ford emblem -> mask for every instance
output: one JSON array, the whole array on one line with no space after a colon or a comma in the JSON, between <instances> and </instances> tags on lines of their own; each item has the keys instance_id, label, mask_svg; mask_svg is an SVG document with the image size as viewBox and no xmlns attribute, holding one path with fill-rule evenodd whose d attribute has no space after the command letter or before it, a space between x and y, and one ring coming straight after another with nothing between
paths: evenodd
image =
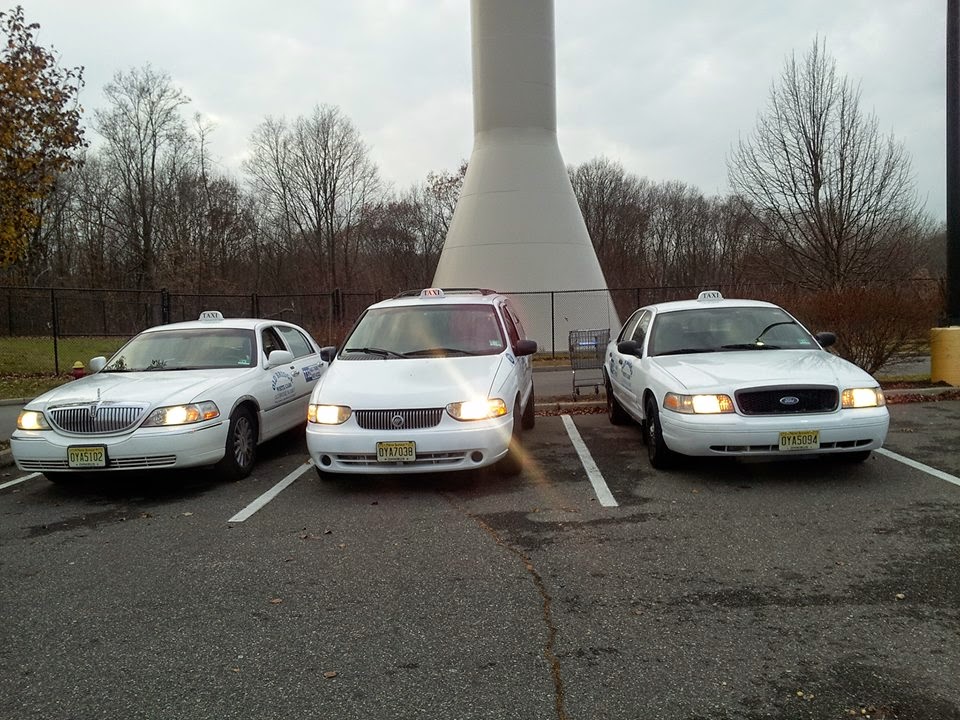
<instances>
[{"instance_id":1,"label":"ford emblem","mask_svg":"<svg viewBox=\"0 0 960 720\"><path fill-rule=\"evenodd\" d=\"M780 398L779 402L783 405L788 406L792 406L797 405L800 401L800 399L794 396L785 396Z\"/></svg>"}]
</instances>

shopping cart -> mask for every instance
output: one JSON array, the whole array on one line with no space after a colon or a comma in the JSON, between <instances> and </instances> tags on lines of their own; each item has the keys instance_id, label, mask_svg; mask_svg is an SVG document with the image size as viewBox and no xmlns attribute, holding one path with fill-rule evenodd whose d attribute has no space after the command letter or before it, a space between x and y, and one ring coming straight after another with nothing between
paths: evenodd
<instances>
[{"instance_id":1,"label":"shopping cart","mask_svg":"<svg viewBox=\"0 0 960 720\"><path fill-rule=\"evenodd\" d=\"M573 377L572 381L574 394L579 396L581 387L592 387L597 395L603 382L602 368L606 347L609 341L609 329L585 329L569 331L569 355Z\"/></svg>"}]
</instances>

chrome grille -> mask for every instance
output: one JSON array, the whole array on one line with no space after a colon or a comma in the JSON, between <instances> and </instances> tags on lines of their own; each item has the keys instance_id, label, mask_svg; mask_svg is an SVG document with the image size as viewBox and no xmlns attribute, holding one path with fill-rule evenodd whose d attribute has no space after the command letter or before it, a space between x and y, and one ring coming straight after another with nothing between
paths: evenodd
<instances>
[{"instance_id":1,"label":"chrome grille","mask_svg":"<svg viewBox=\"0 0 960 720\"><path fill-rule=\"evenodd\" d=\"M46 415L49 421L57 428L65 432L75 434L102 434L120 432L133 428L148 406L144 404L124 404L92 403L89 404L48 409Z\"/></svg>"},{"instance_id":2,"label":"chrome grille","mask_svg":"<svg viewBox=\"0 0 960 720\"><path fill-rule=\"evenodd\" d=\"M807 387L788 387L751 389L736 391L737 404L744 415L764 415L797 414L832 412L838 408L839 392L835 387Z\"/></svg>"},{"instance_id":3,"label":"chrome grille","mask_svg":"<svg viewBox=\"0 0 960 720\"><path fill-rule=\"evenodd\" d=\"M377 410L360 410L354 411L358 425L363 429L372 430L414 430L435 427L440 423L443 412L443 408L431 408L427 409Z\"/></svg>"}]
</instances>

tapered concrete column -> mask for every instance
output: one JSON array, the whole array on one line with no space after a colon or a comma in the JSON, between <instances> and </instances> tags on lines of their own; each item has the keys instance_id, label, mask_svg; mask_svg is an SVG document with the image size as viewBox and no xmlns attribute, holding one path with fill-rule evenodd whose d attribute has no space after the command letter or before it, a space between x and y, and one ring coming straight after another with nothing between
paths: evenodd
<instances>
[{"instance_id":1,"label":"tapered concrete column","mask_svg":"<svg viewBox=\"0 0 960 720\"><path fill-rule=\"evenodd\" d=\"M475 139L468 169L433 282L440 287L486 287L510 293L531 293L563 290L598 291L559 297L564 308L558 313L549 296L516 295L530 336L539 341L542 350L566 351L569 329L618 328L619 322L560 153L557 137L553 0L471 0L471 20Z\"/></svg>"}]
</instances>

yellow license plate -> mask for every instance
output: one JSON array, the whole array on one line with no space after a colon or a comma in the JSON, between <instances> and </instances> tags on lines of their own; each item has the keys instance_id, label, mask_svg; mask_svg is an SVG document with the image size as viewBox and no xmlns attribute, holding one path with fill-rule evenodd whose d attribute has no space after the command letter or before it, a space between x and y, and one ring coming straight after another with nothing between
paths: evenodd
<instances>
[{"instance_id":1,"label":"yellow license plate","mask_svg":"<svg viewBox=\"0 0 960 720\"><path fill-rule=\"evenodd\" d=\"M71 468L101 468L106 467L106 450L104 446L72 446L68 448L68 466Z\"/></svg>"},{"instance_id":2,"label":"yellow license plate","mask_svg":"<svg viewBox=\"0 0 960 720\"><path fill-rule=\"evenodd\" d=\"M820 449L820 445L819 430L810 430L808 431L792 431L779 433L779 451L799 451Z\"/></svg>"},{"instance_id":3,"label":"yellow license plate","mask_svg":"<svg viewBox=\"0 0 960 720\"><path fill-rule=\"evenodd\" d=\"M378 462L388 462L392 463L401 462L412 462L416 460L416 446L415 442L409 441L401 442L379 442L376 444L377 458Z\"/></svg>"}]
</instances>

